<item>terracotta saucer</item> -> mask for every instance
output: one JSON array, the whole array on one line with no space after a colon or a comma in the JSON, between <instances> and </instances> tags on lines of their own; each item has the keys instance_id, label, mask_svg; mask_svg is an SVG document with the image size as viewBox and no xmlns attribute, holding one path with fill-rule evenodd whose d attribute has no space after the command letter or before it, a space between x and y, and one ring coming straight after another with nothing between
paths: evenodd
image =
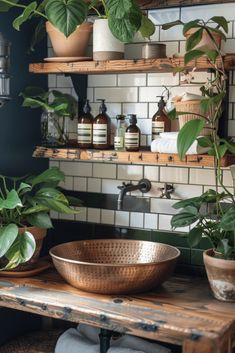
<instances>
[{"instance_id":1,"label":"terracotta saucer","mask_svg":"<svg viewBox=\"0 0 235 353\"><path fill-rule=\"evenodd\" d=\"M39 259L36 265L36 267L29 270L22 271L16 272L18 271L0 271L0 277L10 277L15 278L30 277L35 275L49 268L53 267L53 266L52 262L48 259Z\"/></svg>"},{"instance_id":2,"label":"terracotta saucer","mask_svg":"<svg viewBox=\"0 0 235 353\"><path fill-rule=\"evenodd\" d=\"M47 57L49 58L44 58L44 61L51 62L70 62L85 61L89 61L93 59L90 57Z\"/></svg>"}]
</instances>

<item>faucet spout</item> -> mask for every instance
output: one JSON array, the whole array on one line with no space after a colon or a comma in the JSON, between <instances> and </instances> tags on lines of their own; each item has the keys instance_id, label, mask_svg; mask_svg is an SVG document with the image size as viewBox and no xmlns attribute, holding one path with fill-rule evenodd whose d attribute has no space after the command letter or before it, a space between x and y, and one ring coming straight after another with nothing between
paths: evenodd
<instances>
[{"instance_id":1,"label":"faucet spout","mask_svg":"<svg viewBox=\"0 0 235 353\"><path fill-rule=\"evenodd\" d=\"M151 182L147 179L142 179L138 182L139 183L135 185L131 183L127 183L127 185L124 181L121 186L117 186L120 191L118 196L117 205L117 209L120 210L123 208L123 202L125 194L132 191L139 190L143 193L144 193L148 192L151 188Z\"/></svg>"}]
</instances>

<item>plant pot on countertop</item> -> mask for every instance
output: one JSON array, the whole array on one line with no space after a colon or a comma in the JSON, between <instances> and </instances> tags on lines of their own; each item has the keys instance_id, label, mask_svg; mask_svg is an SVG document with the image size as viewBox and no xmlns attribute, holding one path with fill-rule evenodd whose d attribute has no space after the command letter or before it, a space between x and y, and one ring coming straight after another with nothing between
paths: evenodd
<instances>
[{"instance_id":1,"label":"plant pot on countertop","mask_svg":"<svg viewBox=\"0 0 235 353\"><path fill-rule=\"evenodd\" d=\"M221 301L235 302L235 260L226 260L215 256L215 253L213 249L209 249L204 251L203 256L204 262L206 269L207 274L210 285L215 298Z\"/></svg>"},{"instance_id":2,"label":"plant pot on countertop","mask_svg":"<svg viewBox=\"0 0 235 353\"><path fill-rule=\"evenodd\" d=\"M109 28L108 21L107 19L98 19L94 21L93 32L93 60L119 60L124 58L124 43L114 37Z\"/></svg>"},{"instance_id":3,"label":"plant pot on countertop","mask_svg":"<svg viewBox=\"0 0 235 353\"><path fill-rule=\"evenodd\" d=\"M46 23L46 30L48 34L52 44L54 52L57 57L82 57L86 56L86 53L93 25L91 22L85 22L78 26L76 30L72 34L67 37L50 23L48 20Z\"/></svg>"}]
</instances>

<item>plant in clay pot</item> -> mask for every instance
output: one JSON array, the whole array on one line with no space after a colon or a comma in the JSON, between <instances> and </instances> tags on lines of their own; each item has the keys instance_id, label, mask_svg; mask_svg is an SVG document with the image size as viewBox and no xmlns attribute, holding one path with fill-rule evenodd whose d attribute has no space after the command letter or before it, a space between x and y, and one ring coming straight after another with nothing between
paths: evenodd
<instances>
[{"instance_id":1,"label":"plant in clay pot","mask_svg":"<svg viewBox=\"0 0 235 353\"><path fill-rule=\"evenodd\" d=\"M95 11L98 16L94 23L93 44L93 52L94 60L103 60L122 59L124 54L124 42L132 42L136 33L140 32L143 37L149 38L155 32L155 27L151 20L143 13L135 0L125 0L124 2L121 0L94 0L89 4L89 8Z\"/></svg>"},{"instance_id":2,"label":"plant in clay pot","mask_svg":"<svg viewBox=\"0 0 235 353\"><path fill-rule=\"evenodd\" d=\"M196 139L201 146L208 148L208 154L214 157L214 164L215 190L211 189L207 191L200 196L180 201L173 206L181 211L172 217L171 224L174 229L179 227L192 226L188 234L188 240L191 247L198 245L203 237L207 237L211 243L212 249L204 251L204 260L210 284L215 297L220 300L229 301L235 301L235 199L234 192L224 184L223 177L223 171L221 167L221 160L227 151L234 154L235 152L235 144L231 139L219 137L217 133L217 125L223 111L223 100L226 94L226 84L227 76L224 67L222 54L221 50L213 36L213 32L219 34L222 39L225 39L223 31L227 33L228 29L227 21L222 17L214 17L210 20L217 24L216 28L212 27L202 21L197 20L184 24L184 31L191 29L196 29L191 36L188 37L186 45L187 51L184 57L185 66L192 60L205 56L211 65L212 77L205 82L200 88L204 97L200 102L203 115L191 113L195 115L195 119L187 122L179 131L177 143L178 151L180 158L184 158L189 148ZM199 42L203 31L206 31L211 41L211 45L212 49L205 48L195 49ZM205 125L205 120L208 124L212 135L200 137L200 133ZM175 118L181 114L187 114L190 112L176 112L175 109L168 113L170 118ZM235 168L231 166L231 172L235 180ZM185 73L186 67L178 69ZM169 28L171 24L163 27Z\"/></svg>"},{"instance_id":3,"label":"plant in clay pot","mask_svg":"<svg viewBox=\"0 0 235 353\"><path fill-rule=\"evenodd\" d=\"M45 33L45 21L46 23L46 28L51 39L54 51L57 56L65 56L69 57L78 56L84 56L85 54L92 28L92 23L86 22L88 10L88 4L83 0L55 0L33 1L27 4L16 0L0 0L0 11L3 12L9 11L11 8L15 7L19 9L19 14L14 20L12 25L16 30L20 30L21 25L33 17L37 17L39 20L34 32L30 47L32 51L35 44L42 38Z\"/></svg>"},{"instance_id":4,"label":"plant in clay pot","mask_svg":"<svg viewBox=\"0 0 235 353\"><path fill-rule=\"evenodd\" d=\"M16 268L16 270L28 269L34 266L40 253L43 239L46 235L46 229L51 228L52 224L49 214L50 211L72 214L79 212L70 206L80 206L80 201L76 198L66 197L57 185L64 180L64 173L60 171L56 166L48 169L36 176L24 177L20 178L14 177L1 176L0 201L0 271L2 271Z\"/></svg>"},{"instance_id":5,"label":"plant in clay pot","mask_svg":"<svg viewBox=\"0 0 235 353\"><path fill-rule=\"evenodd\" d=\"M41 119L41 130L42 144L49 146L58 146L65 145L69 142L68 131L69 119L74 119L78 112L78 104L75 98L69 94L65 94L61 92L56 90L46 91L40 87L33 87L29 86L24 89L24 91L20 94L23 98L23 106L33 108L43 108L43 113Z\"/></svg>"}]
</instances>

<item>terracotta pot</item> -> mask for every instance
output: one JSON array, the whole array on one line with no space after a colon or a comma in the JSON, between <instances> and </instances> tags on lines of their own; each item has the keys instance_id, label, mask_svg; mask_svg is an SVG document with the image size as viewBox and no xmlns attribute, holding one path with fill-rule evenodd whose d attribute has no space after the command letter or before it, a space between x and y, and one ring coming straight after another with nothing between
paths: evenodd
<instances>
[{"instance_id":1,"label":"terracotta pot","mask_svg":"<svg viewBox=\"0 0 235 353\"><path fill-rule=\"evenodd\" d=\"M29 231L34 237L36 242L36 249L31 259L25 263L21 264L12 270L10 271L17 272L22 271L29 270L35 267L35 265L38 260L42 246L44 237L46 236L47 230L48 229L43 229L36 227L31 226L33 227L25 227L19 228L19 234L23 234L25 231ZM5 266L7 264L7 260L1 259L0 260L1 267Z\"/></svg>"},{"instance_id":2,"label":"terracotta pot","mask_svg":"<svg viewBox=\"0 0 235 353\"><path fill-rule=\"evenodd\" d=\"M86 56L86 52L89 40L92 30L93 24L89 22L85 22L80 25L69 37L65 37L65 35L56 28L49 22L47 20L46 25L46 30L48 34L52 44L55 55L59 57L81 57Z\"/></svg>"},{"instance_id":3,"label":"terracotta pot","mask_svg":"<svg viewBox=\"0 0 235 353\"><path fill-rule=\"evenodd\" d=\"M235 260L226 260L216 257L213 249L209 249L203 252L203 257L209 282L213 293L216 299L223 301L231 302L235 302Z\"/></svg>"},{"instance_id":4,"label":"terracotta pot","mask_svg":"<svg viewBox=\"0 0 235 353\"><path fill-rule=\"evenodd\" d=\"M119 60L124 58L124 43L115 38L111 32L109 28L107 19L98 19L94 21L93 40L93 60Z\"/></svg>"},{"instance_id":5,"label":"terracotta pot","mask_svg":"<svg viewBox=\"0 0 235 353\"><path fill-rule=\"evenodd\" d=\"M215 49L215 48L211 39L207 32L204 29L201 41L192 49L201 49L205 48L210 49ZM213 37L215 40L215 41L219 48L221 47L221 38L219 34L217 33L213 33ZM185 33L186 40L189 39L187 38L199 29L192 28Z\"/></svg>"}]
</instances>

